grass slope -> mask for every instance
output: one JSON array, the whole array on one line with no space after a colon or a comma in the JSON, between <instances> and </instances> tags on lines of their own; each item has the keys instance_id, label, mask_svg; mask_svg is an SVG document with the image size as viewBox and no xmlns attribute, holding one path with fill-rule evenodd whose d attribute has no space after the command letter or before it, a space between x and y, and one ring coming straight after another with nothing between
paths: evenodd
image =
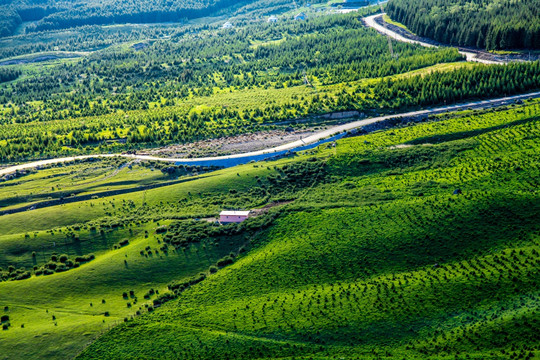
<instances>
[{"instance_id":1,"label":"grass slope","mask_svg":"<svg viewBox=\"0 0 540 360\"><path fill-rule=\"evenodd\" d=\"M539 250L540 241L538 187L539 105L532 104L489 112L468 112L438 117L439 121L407 126L340 141L337 147L320 148L316 156L325 161L325 180L298 191L295 201L284 208L273 226L252 241L252 248L235 263L185 291L179 298L151 314L137 318L113 329L79 355L79 359L151 358L218 359L291 358L327 359L336 358L385 358L438 359L461 358L495 359L538 358ZM271 174L259 184L273 183L275 174ZM463 194L452 195L459 188Z\"/></svg>"}]
</instances>

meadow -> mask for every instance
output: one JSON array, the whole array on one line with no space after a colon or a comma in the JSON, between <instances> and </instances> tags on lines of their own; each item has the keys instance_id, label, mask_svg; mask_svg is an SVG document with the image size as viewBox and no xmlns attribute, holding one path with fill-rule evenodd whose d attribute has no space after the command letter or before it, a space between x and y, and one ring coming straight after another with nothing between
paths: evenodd
<instances>
[{"instance_id":1,"label":"meadow","mask_svg":"<svg viewBox=\"0 0 540 360\"><path fill-rule=\"evenodd\" d=\"M335 149L322 149L318 155L325 159L330 183L313 186L283 210L275 224L253 244L253 249L230 266L185 291L178 299L152 314L135 319L112 330L80 355L80 359L102 359L124 357L216 359L241 358L399 358L435 359L458 358L536 358L538 354L538 318L539 212L537 194L539 175L537 151L538 141L538 104L482 114L465 113L440 121L340 141Z\"/></svg>"},{"instance_id":2,"label":"meadow","mask_svg":"<svg viewBox=\"0 0 540 360\"><path fill-rule=\"evenodd\" d=\"M132 193L58 205L0 217L2 251L0 265L5 273L9 266L31 272L30 279L0 281L0 303L6 316L0 349L5 358L84 358L334 358L383 358L387 357L424 358L470 357L499 359L537 356L538 284L539 207L538 128L539 102L535 100L502 108L437 115L421 122L400 121L392 128L342 140L289 158L224 169L199 175L179 174L190 181ZM111 159L42 170L0 184L0 192L15 181L22 194L58 183L77 191L91 191L88 180L104 178L120 165ZM216 227L212 220L223 209L268 209L242 226ZM39 268L64 254L70 259L91 254L96 258L69 270L48 275L34 275L34 266ZM130 170L141 176L141 181L168 182L168 175L138 164ZM95 175L72 182L89 170Z\"/></svg>"}]
</instances>

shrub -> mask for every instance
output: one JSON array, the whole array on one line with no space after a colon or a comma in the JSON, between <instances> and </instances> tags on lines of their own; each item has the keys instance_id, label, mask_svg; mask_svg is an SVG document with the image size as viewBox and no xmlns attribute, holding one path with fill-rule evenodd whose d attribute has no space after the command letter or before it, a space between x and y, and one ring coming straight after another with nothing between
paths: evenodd
<instances>
[{"instance_id":1,"label":"shrub","mask_svg":"<svg viewBox=\"0 0 540 360\"><path fill-rule=\"evenodd\" d=\"M88 262L96 258L94 254L87 254L89 255L77 256L75 259L76 262L81 263Z\"/></svg>"},{"instance_id":2,"label":"shrub","mask_svg":"<svg viewBox=\"0 0 540 360\"><path fill-rule=\"evenodd\" d=\"M219 260L218 259L217 266L220 267L224 267L230 264L234 263L234 259L229 255L223 258Z\"/></svg>"},{"instance_id":3,"label":"shrub","mask_svg":"<svg viewBox=\"0 0 540 360\"><path fill-rule=\"evenodd\" d=\"M175 294L170 292L166 292L166 293L160 295L160 296L153 300L153 305L155 306L159 306L164 303L173 299L177 297L176 296Z\"/></svg>"},{"instance_id":4,"label":"shrub","mask_svg":"<svg viewBox=\"0 0 540 360\"><path fill-rule=\"evenodd\" d=\"M156 229L156 233L158 234L167 232L167 226L163 225L164 226L161 226Z\"/></svg>"}]
</instances>

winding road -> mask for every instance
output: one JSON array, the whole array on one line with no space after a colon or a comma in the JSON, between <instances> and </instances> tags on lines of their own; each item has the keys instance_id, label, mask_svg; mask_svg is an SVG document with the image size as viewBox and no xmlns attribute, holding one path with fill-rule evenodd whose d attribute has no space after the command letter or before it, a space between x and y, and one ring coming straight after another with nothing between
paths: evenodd
<instances>
[{"instance_id":1,"label":"winding road","mask_svg":"<svg viewBox=\"0 0 540 360\"><path fill-rule=\"evenodd\" d=\"M422 110L358 120L324 130L302 139L283 145L262 150L238 154L212 157L194 158L164 158L146 155L120 154L102 154L66 157L36 161L7 167L0 170L0 177L18 171L49 165L91 158L102 158L121 157L133 159L159 161L179 164L206 166L219 166L228 167L271 158L284 155L288 153L310 149L327 142L333 141L342 137L349 131L394 118L413 117L466 109L471 108L484 108L504 105L519 100L531 98L540 98L540 91L531 93L488 100L471 102Z\"/></svg>"},{"instance_id":2,"label":"winding road","mask_svg":"<svg viewBox=\"0 0 540 360\"><path fill-rule=\"evenodd\" d=\"M370 16L363 19L366 25L376 30L381 33L399 41L414 44L418 44L425 47L437 47L436 45L425 42L418 40L410 39L399 34L379 24L376 20L383 17L384 13ZM463 48L458 47L458 52L466 57L467 61L471 61L483 63L488 64L497 64L506 63L503 61L497 61L482 59L478 58L478 53L470 52Z\"/></svg>"}]
</instances>

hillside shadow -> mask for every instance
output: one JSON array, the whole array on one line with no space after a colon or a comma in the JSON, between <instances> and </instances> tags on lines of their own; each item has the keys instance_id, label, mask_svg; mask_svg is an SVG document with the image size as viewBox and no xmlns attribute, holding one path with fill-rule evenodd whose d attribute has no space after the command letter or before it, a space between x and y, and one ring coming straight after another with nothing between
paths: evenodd
<instances>
[{"instance_id":1,"label":"hillside shadow","mask_svg":"<svg viewBox=\"0 0 540 360\"><path fill-rule=\"evenodd\" d=\"M540 117L535 117L533 118L524 119L511 122L506 124L468 131L464 131L448 134L430 136L419 138L407 142L404 144L410 145L433 144L439 144L441 143L464 139L481 135L506 128L520 125L540 119Z\"/></svg>"}]
</instances>

